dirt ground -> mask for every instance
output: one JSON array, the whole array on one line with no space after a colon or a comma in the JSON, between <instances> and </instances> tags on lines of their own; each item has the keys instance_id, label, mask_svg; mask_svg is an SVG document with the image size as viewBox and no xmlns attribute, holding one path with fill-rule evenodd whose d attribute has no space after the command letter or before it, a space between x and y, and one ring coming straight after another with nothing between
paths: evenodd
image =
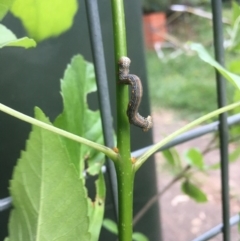
<instances>
[{"instance_id":1,"label":"dirt ground","mask_svg":"<svg viewBox=\"0 0 240 241\"><path fill-rule=\"evenodd\" d=\"M202 174L196 175L196 179L200 184L202 189L207 195L209 201L206 203L197 203L181 192L180 182L175 183L160 199L162 224L163 238L164 241L190 241L222 222L221 217L221 195L220 170L208 172L208 175ZM185 124L189 121L180 120L172 111L158 110L153 113L154 125L154 139L155 143ZM230 198L231 212L231 216L240 213L240 161L230 164L229 171ZM158 185L160 191L173 179L173 175L163 166L164 160L160 154L156 154ZM177 146L178 152L183 154L188 148L195 147L201 150L205 148L212 136L211 134L202 137ZM205 156L205 161L208 163L216 163L219 159L219 154L217 150L209 153ZM237 225L231 228L231 241L240 241L240 235L238 232ZM223 240L221 234L210 240L217 241Z\"/></svg>"}]
</instances>

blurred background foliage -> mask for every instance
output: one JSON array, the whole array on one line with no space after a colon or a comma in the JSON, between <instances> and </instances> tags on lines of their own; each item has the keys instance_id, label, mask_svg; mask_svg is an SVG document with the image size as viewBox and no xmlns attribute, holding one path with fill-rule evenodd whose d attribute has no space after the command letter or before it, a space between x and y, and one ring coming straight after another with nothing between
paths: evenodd
<instances>
[{"instance_id":1,"label":"blurred background foliage","mask_svg":"<svg viewBox=\"0 0 240 241\"><path fill-rule=\"evenodd\" d=\"M214 110L217 108L215 73L214 69L199 59L200 58L186 47L188 42L197 42L203 44L213 57L213 42L212 23L210 19L188 12L177 12L171 11L171 4L179 4L181 3L188 4L194 9L200 9L206 13L210 13L210 1L181 1L143 0L143 11L147 12L163 9L166 13L166 23L167 35L164 42L161 45L160 49L155 48L146 50L148 72L149 88L152 105L154 109L165 108L169 108L174 110L182 116L192 119ZM231 2L227 1L223 5L223 16L226 22L224 24L225 43L226 47L225 55L227 68L231 67L231 63L238 58L238 54L228 49L227 45L230 38L229 31L232 27L232 11ZM233 102L234 88L227 82L227 95L229 103Z\"/></svg>"}]
</instances>

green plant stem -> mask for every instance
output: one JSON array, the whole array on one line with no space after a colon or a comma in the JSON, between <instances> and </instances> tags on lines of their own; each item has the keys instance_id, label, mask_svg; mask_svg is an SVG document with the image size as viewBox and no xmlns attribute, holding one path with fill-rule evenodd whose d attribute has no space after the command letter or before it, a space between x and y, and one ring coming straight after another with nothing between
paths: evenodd
<instances>
[{"instance_id":1,"label":"green plant stem","mask_svg":"<svg viewBox=\"0 0 240 241\"><path fill-rule=\"evenodd\" d=\"M222 113L228 111L237 107L240 106L240 102L236 102L236 103L231 104L222 108L220 108L208 114L203 116L188 124L171 134L169 135L161 141L153 146L153 147L140 156L135 163L134 167L134 171L137 171L150 156L154 153L160 148L165 145L176 137L192 128L213 117L217 116Z\"/></svg>"},{"instance_id":2,"label":"green plant stem","mask_svg":"<svg viewBox=\"0 0 240 241\"><path fill-rule=\"evenodd\" d=\"M128 120L126 113L126 109L128 104L129 97L128 96L128 88L126 85L122 85L118 84L119 78L116 72L116 77L117 85L116 89L117 107L117 147L119 151L119 161L115 163L116 170L117 174L118 184L119 215L118 219L119 241L128 241L132 240L132 216L133 194L133 183L134 177L133 166L131 161L130 140L130 128ZM112 0L112 11L114 31L114 43L115 55L116 71L118 68L118 60L123 56L127 56L126 38L125 21L123 0Z\"/></svg>"},{"instance_id":3,"label":"green plant stem","mask_svg":"<svg viewBox=\"0 0 240 241\"><path fill-rule=\"evenodd\" d=\"M0 104L0 111L2 111L21 120L37 126L55 133L65 137L83 144L102 152L107 156L114 161L116 161L118 156L113 150L107 147L97 143L91 141L71 133L55 127L26 115L19 112L2 104Z\"/></svg>"}]
</instances>

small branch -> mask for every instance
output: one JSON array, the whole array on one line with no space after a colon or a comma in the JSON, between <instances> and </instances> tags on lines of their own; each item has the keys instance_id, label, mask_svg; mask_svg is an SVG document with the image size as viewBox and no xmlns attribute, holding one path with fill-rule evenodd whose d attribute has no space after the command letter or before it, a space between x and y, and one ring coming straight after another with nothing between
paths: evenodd
<instances>
[{"instance_id":1,"label":"small branch","mask_svg":"<svg viewBox=\"0 0 240 241\"><path fill-rule=\"evenodd\" d=\"M185 5L179 5L175 4L177 5L171 5L170 8L172 11L181 12L187 12L201 17L204 18L211 20L212 20L212 13L205 11L199 8L195 8ZM222 17L222 22L226 24L231 25L231 21L227 18Z\"/></svg>"},{"instance_id":2,"label":"small branch","mask_svg":"<svg viewBox=\"0 0 240 241\"><path fill-rule=\"evenodd\" d=\"M213 150L217 148L218 146L217 145L213 146L212 145L216 140L217 139L217 135L215 134L207 144L205 148L202 152L202 155L204 155L208 153L208 152Z\"/></svg>"},{"instance_id":3,"label":"small branch","mask_svg":"<svg viewBox=\"0 0 240 241\"><path fill-rule=\"evenodd\" d=\"M134 168L135 172L141 167L146 160L160 148L168 143L176 137L192 128L213 117L230 110L240 106L240 102L237 102L221 108L220 108L206 115L201 117L190 123L179 129L165 138L161 141L153 146L152 148L147 151L137 159L136 163L134 164Z\"/></svg>"},{"instance_id":4,"label":"small branch","mask_svg":"<svg viewBox=\"0 0 240 241\"><path fill-rule=\"evenodd\" d=\"M118 155L111 149L105 146L91 141L71 133L55 127L53 126L33 118L6 106L2 104L0 104L0 111L2 111L23 121L27 122L31 124L50 131L75 141L83 144L90 147L103 153L107 156L112 160L116 162L118 158Z\"/></svg>"},{"instance_id":5,"label":"small branch","mask_svg":"<svg viewBox=\"0 0 240 241\"><path fill-rule=\"evenodd\" d=\"M135 216L133 220L133 225L137 225L136 224L143 216L151 207L155 202L157 202L160 197L174 184L179 180L184 177L185 174L191 167L192 166L188 165L174 178L160 191L149 200L144 206Z\"/></svg>"}]
</instances>

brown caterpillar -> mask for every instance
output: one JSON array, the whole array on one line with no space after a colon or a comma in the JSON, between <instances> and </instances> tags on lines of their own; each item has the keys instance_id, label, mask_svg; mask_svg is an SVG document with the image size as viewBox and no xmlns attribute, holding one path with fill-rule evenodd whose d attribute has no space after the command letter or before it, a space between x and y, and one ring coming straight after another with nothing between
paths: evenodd
<instances>
[{"instance_id":1,"label":"brown caterpillar","mask_svg":"<svg viewBox=\"0 0 240 241\"><path fill-rule=\"evenodd\" d=\"M149 116L146 118L142 117L138 112L138 109L141 102L143 90L140 78L139 77L135 75L129 74L129 68L131 61L128 57L121 57L118 62L119 66L119 82L120 84L124 84L131 85L131 96L130 100L128 104L127 114L129 121L129 123L133 124L138 127L142 128L142 130L146 132L147 131L152 127L152 118L153 117Z\"/></svg>"}]
</instances>

